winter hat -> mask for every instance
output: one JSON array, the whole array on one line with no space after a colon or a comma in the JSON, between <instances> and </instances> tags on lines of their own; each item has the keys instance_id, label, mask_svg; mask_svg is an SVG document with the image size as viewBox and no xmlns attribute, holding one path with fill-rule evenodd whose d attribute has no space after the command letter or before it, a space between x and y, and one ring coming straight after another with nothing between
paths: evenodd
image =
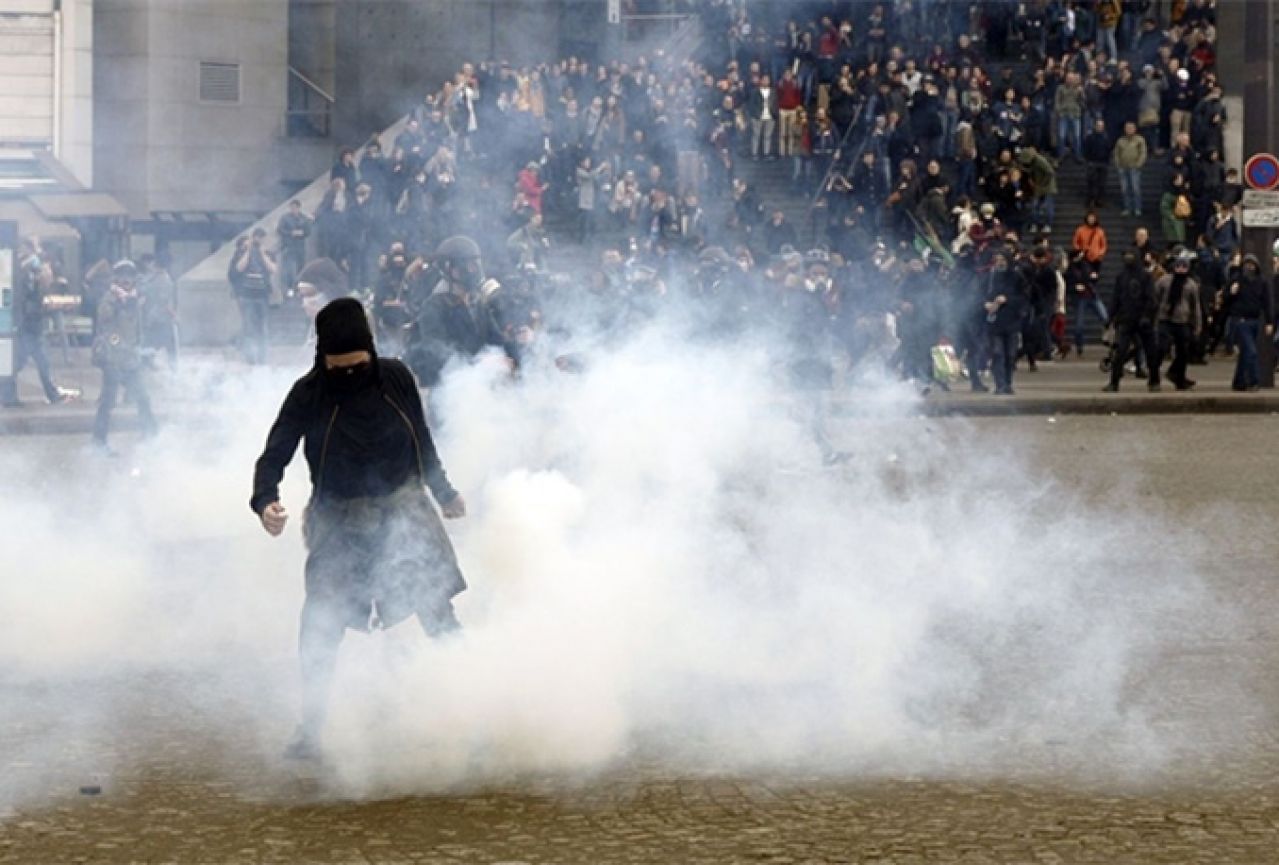
<instances>
[{"instance_id":1,"label":"winter hat","mask_svg":"<svg viewBox=\"0 0 1279 865\"><path fill-rule=\"evenodd\" d=\"M337 355L360 351L374 352L374 338L362 304L353 298L339 298L326 305L316 316L317 352L322 355Z\"/></svg>"},{"instance_id":2,"label":"winter hat","mask_svg":"<svg viewBox=\"0 0 1279 865\"><path fill-rule=\"evenodd\" d=\"M297 284L301 286L305 284L314 287L317 293L331 297L335 297L345 294L348 288L348 281L345 274L338 265L328 258L321 258L307 264L299 273L297 279Z\"/></svg>"}]
</instances>

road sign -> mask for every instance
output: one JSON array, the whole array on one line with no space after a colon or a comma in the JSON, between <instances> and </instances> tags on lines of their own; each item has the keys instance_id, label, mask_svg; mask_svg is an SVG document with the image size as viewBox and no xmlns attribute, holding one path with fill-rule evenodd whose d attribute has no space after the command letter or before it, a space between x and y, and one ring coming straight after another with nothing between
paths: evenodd
<instances>
[{"instance_id":1,"label":"road sign","mask_svg":"<svg viewBox=\"0 0 1279 865\"><path fill-rule=\"evenodd\" d=\"M1243 191L1242 204L1244 208L1279 208L1279 190L1271 191L1249 189Z\"/></svg>"},{"instance_id":2,"label":"road sign","mask_svg":"<svg viewBox=\"0 0 1279 865\"><path fill-rule=\"evenodd\" d=\"M1245 208L1243 212L1243 227L1248 228L1279 228L1279 207L1268 207L1266 208Z\"/></svg>"},{"instance_id":3,"label":"road sign","mask_svg":"<svg viewBox=\"0 0 1279 865\"><path fill-rule=\"evenodd\" d=\"M1244 167L1244 179L1251 188L1259 190L1272 190L1279 186L1279 160L1274 155L1267 153L1258 153L1249 158Z\"/></svg>"}]
</instances>

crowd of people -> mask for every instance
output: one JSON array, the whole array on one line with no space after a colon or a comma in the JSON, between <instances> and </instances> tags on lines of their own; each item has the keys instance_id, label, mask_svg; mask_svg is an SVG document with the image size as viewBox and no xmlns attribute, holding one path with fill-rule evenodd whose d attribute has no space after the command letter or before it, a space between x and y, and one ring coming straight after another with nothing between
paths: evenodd
<instances>
[{"instance_id":1,"label":"crowd of people","mask_svg":"<svg viewBox=\"0 0 1279 865\"><path fill-rule=\"evenodd\" d=\"M444 284L435 250L455 234L473 238L494 280L475 285L475 305L501 307L479 341L512 347L588 313L611 325L660 309L668 298L705 296L708 283L732 284L733 301L758 321L793 320L789 307L805 309L807 338L858 364L870 350L903 376L936 384L931 348L949 343L957 349L977 390L989 368L997 392L1010 393L1013 368L1084 353L1089 317L1100 320L1120 350L1127 260L1134 256L1155 285L1189 279L1194 291L1174 290L1148 318L1155 338L1111 371L1139 368L1156 388L1161 357L1172 360L1170 379L1176 387L1193 387L1184 365L1238 346L1246 364L1256 365L1235 301L1241 274L1238 176L1222 159L1226 115L1216 74L1216 0L986 0L974 3L708 0L687 5L702 19L702 47L689 59L654 51L632 62L595 63L576 58L523 67L492 61L466 65L413 110L390 144L343 150L330 172L330 187L313 215L295 204L279 223L274 256L263 235L243 239L229 273L245 311L247 344L262 345L263 287L276 277L291 289L310 256L332 261L343 274L326 291L365 292L382 340L406 351L429 299ZM780 202L764 202L740 170L744 161L777 161L798 195L812 196L811 219L793 225ZM1059 172L1067 161L1083 165L1089 214L1077 230L1053 235ZM1126 243L1105 235L1105 211L1145 217L1151 175L1168 180L1158 196L1159 221ZM554 247L590 261L590 274L559 281L548 269ZM1180 308L1196 297L1194 322Z\"/></svg>"},{"instance_id":2,"label":"crowd of people","mask_svg":"<svg viewBox=\"0 0 1279 865\"><path fill-rule=\"evenodd\" d=\"M363 295L387 353L418 354L417 372L428 386L437 377L440 339L463 355L500 345L516 364L531 346L574 327L606 334L689 301L693 320L726 333L759 325L799 339L816 354L887 367L925 387L952 383L936 347L952 346L973 389L1011 393L1013 370L1084 353L1091 317L1106 327L1111 389L1128 368L1158 388L1162 360L1175 387L1192 387L1185 368L1216 352L1239 352L1239 389L1257 382L1256 342L1273 321L1268 287L1259 305L1247 300L1257 276L1240 252L1239 178L1222 158L1227 117L1216 72L1216 0L903 0L899 2L686 0L702 28L701 45L690 58L654 50L632 61L575 58L521 67L493 60L465 65L413 109L391 139L340 151L321 202L308 214L296 200L270 233L260 229L238 241L227 274L243 316L242 348L251 363L265 361L270 306L282 295L311 314L334 295ZM1055 229L1059 172L1076 162L1086 181L1087 218L1072 232ZM787 177L808 218L793 225L784 202L763 200L748 179L763 170ZM472 283L446 274L463 240L488 270ZM1107 213L1152 219L1130 239L1106 235ZM1149 304L1132 327L1128 292L1149 282ZM746 161L778 164L743 171ZM1151 196L1150 177L1166 185Z\"/></svg>"}]
</instances>

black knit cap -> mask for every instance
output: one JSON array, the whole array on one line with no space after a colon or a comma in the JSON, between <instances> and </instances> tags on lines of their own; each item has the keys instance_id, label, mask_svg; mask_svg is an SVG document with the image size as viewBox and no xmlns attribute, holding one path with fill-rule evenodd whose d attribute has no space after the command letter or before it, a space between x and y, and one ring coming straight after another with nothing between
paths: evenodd
<instances>
[{"instance_id":1,"label":"black knit cap","mask_svg":"<svg viewBox=\"0 0 1279 865\"><path fill-rule=\"evenodd\" d=\"M360 351L374 352L374 338L362 304L354 298L339 298L328 303L316 316L317 353L321 355L337 355Z\"/></svg>"}]
</instances>

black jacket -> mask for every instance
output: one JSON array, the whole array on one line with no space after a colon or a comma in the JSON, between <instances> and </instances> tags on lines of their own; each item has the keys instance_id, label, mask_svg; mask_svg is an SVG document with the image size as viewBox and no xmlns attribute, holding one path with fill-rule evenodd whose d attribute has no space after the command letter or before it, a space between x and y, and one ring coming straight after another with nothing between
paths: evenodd
<instances>
[{"instance_id":1,"label":"black jacket","mask_svg":"<svg viewBox=\"0 0 1279 865\"><path fill-rule=\"evenodd\" d=\"M1144 323L1153 325L1158 311L1158 304L1152 277L1144 268L1139 267L1131 268L1127 266L1116 276L1110 308L1111 320L1116 326L1129 327Z\"/></svg>"},{"instance_id":2,"label":"black jacket","mask_svg":"<svg viewBox=\"0 0 1279 865\"><path fill-rule=\"evenodd\" d=\"M320 363L293 385L269 434L262 454L256 463L250 507L257 513L279 498L278 486L302 439L305 453L315 496L341 496L343 491L357 489L367 494L370 474L385 482L386 493L394 492L415 475L421 478L439 503L448 503L457 495L444 472L426 423L416 383L407 367L396 359L374 359L375 379L367 392L350 396L334 394L325 381L325 373Z\"/></svg>"},{"instance_id":3,"label":"black jacket","mask_svg":"<svg viewBox=\"0 0 1279 865\"><path fill-rule=\"evenodd\" d=\"M1274 323L1274 305L1271 287L1265 277L1259 273L1251 274L1245 269L1240 273L1236 282L1238 290L1231 286L1230 309L1231 316L1244 319L1259 319L1264 323ZM1246 257L1245 261L1258 262L1252 255Z\"/></svg>"}]
</instances>

